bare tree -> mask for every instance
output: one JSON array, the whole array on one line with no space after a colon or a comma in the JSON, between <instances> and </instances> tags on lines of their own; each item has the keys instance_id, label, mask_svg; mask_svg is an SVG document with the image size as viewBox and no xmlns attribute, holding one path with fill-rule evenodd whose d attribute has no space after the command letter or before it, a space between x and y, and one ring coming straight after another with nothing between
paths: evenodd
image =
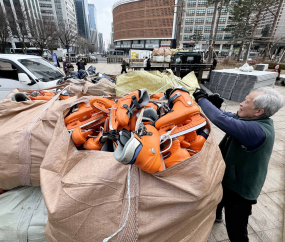
<instances>
[{"instance_id":1,"label":"bare tree","mask_svg":"<svg viewBox=\"0 0 285 242\"><path fill-rule=\"evenodd\" d=\"M213 45L214 45L216 40L218 29L220 19L222 12L223 9L226 9L228 11L230 0L221 0L219 4L218 11L219 9L217 20L216 18L215 28L215 32L213 38Z\"/></svg>"},{"instance_id":2,"label":"bare tree","mask_svg":"<svg viewBox=\"0 0 285 242\"><path fill-rule=\"evenodd\" d=\"M17 12L17 17L14 16L16 16L12 8L6 8L7 18L9 22L9 25L14 36L21 44L21 47L24 54L27 54L27 49L26 42L28 39L28 35L29 31L27 28L28 24L28 20L25 12L22 8L20 2L14 2L14 9L16 14Z\"/></svg>"},{"instance_id":3,"label":"bare tree","mask_svg":"<svg viewBox=\"0 0 285 242\"><path fill-rule=\"evenodd\" d=\"M83 54L84 53L86 54L87 49L88 45L88 40L85 38L81 36L79 38L78 36L76 43L77 49L79 54Z\"/></svg>"},{"instance_id":4,"label":"bare tree","mask_svg":"<svg viewBox=\"0 0 285 242\"><path fill-rule=\"evenodd\" d=\"M69 49L74 46L77 40L78 36L77 29L75 29L66 21L60 21L58 24L58 37L62 45L67 49L68 58L70 61L70 54Z\"/></svg>"},{"instance_id":5,"label":"bare tree","mask_svg":"<svg viewBox=\"0 0 285 242\"><path fill-rule=\"evenodd\" d=\"M90 42L88 44L88 52L92 53L96 52L95 44L94 44Z\"/></svg>"},{"instance_id":6,"label":"bare tree","mask_svg":"<svg viewBox=\"0 0 285 242\"><path fill-rule=\"evenodd\" d=\"M250 21L253 27L253 29L246 52L245 57L246 61L247 60L249 55L250 49L253 44L254 38L259 22L264 19L265 15L265 10L269 8L271 6L276 4L280 0L252 0L250 6L248 6L252 11L252 15Z\"/></svg>"},{"instance_id":7,"label":"bare tree","mask_svg":"<svg viewBox=\"0 0 285 242\"><path fill-rule=\"evenodd\" d=\"M9 27L7 22L6 15L3 11L1 7L0 8L0 53L5 53L5 49L7 41L10 35L9 31Z\"/></svg>"},{"instance_id":8,"label":"bare tree","mask_svg":"<svg viewBox=\"0 0 285 242\"><path fill-rule=\"evenodd\" d=\"M221 0L208 0L208 4L214 4L214 10L211 26L211 30L209 40L209 51L207 63L211 63L213 55L213 48L212 48L214 32L214 28L216 20L217 11L218 9L218 5Z\"/></svg>"},{"instance_id":9,"label":"bare tree","mask_svg":"<svg viewBox=\"0 0 285 242\"><path fill-rule=\"evenodd\" d=\"M268 42L264 51L264 56L262 57L266 58L267 56L268 51L270 46L271 40L273 36L275 27L277 23L278 17L281 10L281 5L282 7L283 0L279 0L279 1L278 5L277 10L276 12L272 12L270 8L267 5L266 10L270 12L274 17L274 20L272 25L271 28L269 36L270 38Z\"/></svg>"},{"instance_id":10,"label":"bare tree","mask_svg":"<svg viewBox=\"0 0 285 242\"><path fill-rule=\"evenodd\" d=\"M230 13L231 14L229 18L230 22L225 29L225 31L229 32L232 34L234 43L240 43L240 48L237 57L237 61L239 61L240 60L243 47L244 43L248 40L252 32L252 26L250 22L251 9L248 6L250 5L250 1L238 0L240 1L235 2Z\"/></svg>"},{"instance_id":11,"label":"bare tree","mask_svg":"<svg viewBox=\"0 0 285 242\"><path fill-rule=\"evenodd\" d=\"M43 57L44 49L49 49L49 44L50 42L54 42L57 38L58 30L55 22L51 19L43 19L45 20L40 19L36 19L36 20L31 23L33 23L31 27L30 34L28 38L32 45L39 49L41 57L42 55Z\"/></svg>"}]
</instances>

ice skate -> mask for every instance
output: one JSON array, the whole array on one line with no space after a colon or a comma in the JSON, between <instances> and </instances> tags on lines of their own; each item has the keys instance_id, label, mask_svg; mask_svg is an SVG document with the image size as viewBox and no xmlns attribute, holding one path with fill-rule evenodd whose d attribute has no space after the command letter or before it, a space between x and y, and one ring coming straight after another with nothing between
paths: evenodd
<instances>
[{"instance_id":1,"label":"ice skate","mask_svg":"<svg viewBox=\"0 0 285 242\"><path fill-rule=\"evenodd\" d=\"M145 126L141 123L137 132L120 131L120 135L117 149L115 150L114 155L115 159L120 162L126 165L131 164L135 165L144 171L151 173L155 173L161 171L165 169L164 163L160 153L160 137L158 132L154 126L148 125Z\"/></svg>"},{"instance_id":2,"label":"ice skate","mask_svg":"<svg viewBox=\"0 0 285 242\"><path fill-rule=\"evenodd\" d=\"M162 144L161 147L162 153L164 160L166 168L168 168L185 160L190 157L191 157L187 150L186 149L182 149L180 145L180 141L178 139L174 139L172 142L172 144L168 144L169 145L171 145L172 146L168 149L166 144ZM163 150L166 150L164 153ZM169 143L168 141L167 143Z\"/></svg>"},{"instance_id":3,"label":"ice skate","mask_svg":"<svg viewBox=\"0 0 285 242\"><path fill-rule=\"evenodd\" d=\"M130 119L133 115L133 110L135 109L139 110L148 104L148 103L150 99L149 95L146 89L139 89L134 92L126 96L119 99L117 104L113 105L111 109L110 116L110 129L112 130L116 130L119 126L124 127L128 125Z\"/></svg>"},{"instance_id":4,"label":"ice skate","mask_svg":"<svg viewBox=\"0 0 285 242\"><path fill-rule=\"evenodd\" d=\"M99 109L100 110L104 112L104 113L108 113L108 114L110 113L110 109L115 103L114 101L103 97L93 97L90 101L90 105L91 107L95 107L95 110Z\"/></svg>"},{"instance_id":5,"label":"ice skate","mask_svg":"<svg viewBox=\"0 0 285 242\"><path fill-rule=\"evenodd\" d=\"M74 143L76 146L80 146L84 144L85 143L88 136L93 134L93 132L89 130L84 131L79 127L78 127L74 129L72 133L72 139Z\"/></svg>"},{"instance_id":6,"label":"ice skate","mask_svg":"<svg viewBox=\"0 0 285 242\"><path fill-rule=\"evenodd\" d=\"M170 92L170 96L168 101L169 105L170 111L164 115L162 115L155 123L155 127L160 131L160 135L172 129L176 126L178 126L171 132L170 136L173 138L191 132L200 128L206 125L206 120L200 114L200 109L198 105L192 100L188 91L183 87L176 87Z\"/></svg>"}]
</instances>

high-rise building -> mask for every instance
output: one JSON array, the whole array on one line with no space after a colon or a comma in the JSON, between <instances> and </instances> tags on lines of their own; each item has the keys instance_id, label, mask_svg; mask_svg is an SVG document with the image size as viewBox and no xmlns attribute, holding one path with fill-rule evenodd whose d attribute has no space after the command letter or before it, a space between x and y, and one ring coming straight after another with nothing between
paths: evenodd
<instances>
[{"instance_id":1,"label":"high-rise building","mask_svg":"<svg viewBox=\"0 0 285 242\"><path fill-rule=\"evenodd\" d=\"M258 27L256 33L257 36L261 36L262 34L262 29L264 29L268 24L270 31L271 31L275 16L271 13L275 13L277 12L279 3L278 3L275 5L271 6L263 12L262 11L261 16L263 16L262 20L259 22ZM285 10L284 12L285 1L283 1L278 18L274 31L274 37L277 38L284 37L285 35Z\"/></svg>"},{"instance_id":2,"label":"high-rise building","mask_svg":"<svg viewBox=\"0 0 285 242\"><path fill-rule=\"evenodd\" d=\"M91 45L94 47L94 51L92 52L97 52L99 48L97 47L99 47L98 44L98 34L97 30L93 29L90 29L90 39Z\"/></svg>"},{"instance_id":3,"label":"high-rise building","mask_svg":"<svg viewBox=\"0 0 285 242\"><path fill-rule=\"evenodd\" d=\"M152 50L156 47L176 47L176 39L177 21L181 16L176 14L180 10L177 4L183 0L142 0L144 1L136 0L117 0L113 6L114 43L115 49L124 51L127 54L131 48L140 49L147 49Z\"/></svg>"},{"instance_id":4,"label":"high-rise building","mask_svg":"<svg viewBox=\"0 0 285 242\"><path fill-rule=\"evenodd\" d=\"M196 35L201 37L201 39L196 41L196 48L203 50L207 50L209 45L209 41L211 29L211 25L212 21L214 21L213 17L214 9L214 5L208 5L208 0L184 0L184 4L182 16L182 20L180 36L180 47L186 46L188 43L193 42L193 36L196 32ZM230 22L229 15L230 17L229 8L224 7L221 11L221 15L218 22L216 39L214 47L216 53L221 55L226 56L230 55L233 50L233 45L228 43L232 37L231 33L228 33L223 30Z\"/></svg>"},{"instance_id":5,"label":"high-rise building","mask_svg":"<svg viewBox=\"0 0 285 242\"><path fill-rule=\"evenodd\" d=\"M40 11L42 16L43 21L45 19L46 19L55 21L57 24L57 19L55 3L54 1L39 0Z\"/></svg>"},{"instance_id":6,"label":"high-rise building","mask_svg":"<svg viewBox=\"0 0 285 242\"><path fill-rule=\"evenodd\" d=\"M114 34L113 21L111 24L111 44L115 43L114 42Z\"/></svg>"},{"instance_id":7,"label":"high-rise building","mask_svg":"<svg viewBox=\"0 0 285 242\"><path fill-rule=\"evenodd\" d=\"M101 33L98 34L99 39L98 43L99 41L99 52L102 53L104 52L103 38L103 34Z\"/></svg>"},{"instance_id":8,"label":"high-rise building","mask_svg":"<svg viewBox=\"0 0 285 242\"><path fill-rule=\"evenodd\" d=\"M74 0L75 4L77 20L78 30L78 34L88 40L90 39L90 30L88 12L88 5L87 0Z\"/></svg>"},{"instance_id":9,"label":"high-rise building","mask_svg":"<svg viewBox=\"0 0 285 242\"><path fill-rule=\"evenodd\" d=\"M31 27L36 26L36 20L41 20L42 18L38 1L30 0L0 0L0 7L7 16L8 18L10 32L11 34L8 40L8 45L13 48L21 48L21 44L18 39L12 37L18 35L16 34L28 35ZM16 24L20 22L24 23L22 30L18 29ZM26 46L29 46L29 43L27 41Z\"/></svg>"},{"instance_id":10,"label":"high-rise building","mask_svg":"<svg viewBox=\"0 0 285 242\"><path fill-rule=\"evenodd\" d=\"M68 24L74 31L77 31L78 26L77 25L76 13L75 6L74 2L71 0L53 0L55 5L56 13L57 18L58 22L64 22Z\"/></svg>"},{"instance_id":11,"label":"high-rise building","mask_svg":"<svg viewBox=\"0 0 285 242\"><path fill-rule=\"evenodd\" d=\"M97 11L95 5L93 4L88 3L89 20L89 25L90 29L97 30L98 30L97 25Z\"/></svg>"}]
</instances>

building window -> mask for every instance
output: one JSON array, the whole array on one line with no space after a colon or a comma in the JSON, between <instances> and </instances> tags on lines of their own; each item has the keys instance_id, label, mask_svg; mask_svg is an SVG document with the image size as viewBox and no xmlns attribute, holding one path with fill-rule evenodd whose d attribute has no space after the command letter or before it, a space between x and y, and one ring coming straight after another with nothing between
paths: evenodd
<instances>
[{"instance_id":1,"label":"building window","mask_svg":"<svg viewBox=\"0 0 285 242\"><path fill-rule=\"evenodd\" d=\"M186 15L189 15L187 16L191 15L195 15L195 9L188 9L186 13Z\"/></svg>"},{"instance_id":2,"label":"building window","mask_svg":"<svg viewBox=\"0 0 285 242\"><path fill-rule=\"evenodd\" d=\"M201 15L205 15L206 10L204 9L197 9L196 15L198 16Z\"/></svg>"},{"instance_id":3,"label":"building window","mask_svg":"<svg viewBox=\"0 0 285 242\"><path fill-rule=\"evenodd\" d=\"M230 34L225 34L224 39L231 39L232 37L232 35Z\"/></svg>"},{"instance_id":4,"label":"building window","mask_svg":"<svg viewBox=\"0 0 285 242\"><path fill-rule=\"evenodd\" d=\"M40 3L40 7L51 8L52 8L52 5L50 4Z\"/></svg>"},{"instance_id":5,"label":"building window","mask_svg":"<svg viewBox=\"0 0 285 242\"><path fill-rule=\"evenodd\" d=\"M216 34L216 39L222 39L223 37L223 35L219 34L217 36Z\"/></svg>"},{"instance_id":6,"label":"building window","mask_svg":"<svg viewBox=\"0 0 285 242\"><path fill-rule=\"evenodd\" d=\"M146 44L159 44L159 40L146 40Z\"/></svg>"},{"instance_id":7,"label":"building window","mask_svg":"<svg viewBox=\"0 0 285 242\"><path fill-rule=\"evenodd\" d=\"M209 39L210 35L206 34L207 35L203 35L203 39Z\"/></svg>"},{"instance_id":8,"label":"building window","mask_svg":"<svg viewBox=\"0 0 285 242\"><path fill-rule=\"evenodd\" d=\"M43 19L52 20L55 18L51 15L45 16L46 15L42 16Z\"/></svg>"},{"instance_id":9,"label":"building window","mask_svg":"<svg viewBox=\"0 0 285 242\"><path fill-rule=\"evenodd\" d=\"M204 32L210 32L211 30L211 26L205 26L204 28Z\"/></svg>"},{"instance_id":10,"label":"building window","mask_svg":"<svg viewBox=\"0 0 285 242\"><path fill-rule=\"evenodd\" d=\"M206 0L198 0L198 6L206 6L208 1Z\"/></svg>"},{"instance_id":11,"label":"building window","mask_svg":"<svg viewBox=\"0 0 285 242\"><path fill-rule=\"evenodd\" d=\"M225 23L226 21L226 17L220 17L219 22L222 23L220 22Z\"/></svg>"},{"instance_id":12,"label":"building window","mask_svg":"<svg viewBox=\"0 0 285 242\"><path fill-rule=\"evenodd\" d=\"M184 35L183 38L184 40L188 40L192 38L191 37L190 35Z\"/></svg>"},{"instance_id":13,"label":"building window","mask_svg":"<svg viewBox=\"0 0 285 242\"><path fill-rule=\"evenodd\" d=\"M222 26L218 26L217 30L220 31L224 31L224 28L226 27Z\"/></svg>"},{"instance_id":14,"label":"building window","mask_svg":"<svg viewBox=\"0 0 285 242\"><path fill-rule=\"evenodd\" d=\"M41 10L41 13L49 14L53 14L53 11L51 10Z\"/></svg>"},{"instance_id":15,"label":"building window","mask_svg":"<svg viewBox=\"0 0 285 242\"><path fill-rule=\"evenodd\" d=\"M211 23L212 22L212 18L206 18L206 23Z\"/></svg>"},{"instance_id":16,"label":"building window","mask_svg":"<svg viewBox=\"0 0 285 242\"><path fill-rule=\"evenodd\" d=\"M197 31L203 31L203 26L195 26L194 28L194 32Z\"/></svg>"},{"instance_id":17,"label":"building window","mask_svg":"<svg viewBox=\"0 0 285 242\"><path fill-rule=\"evenodd\" d=\"M196 1L190 0L189 0L187 4L187 6L196 6Z\"/></svg>"},{"instance_id":18,"label":"building window","mask_svg":"<svg viewBox=\"0 0 285 242\"><path fill-rule=\"evenodd\" d=\"M207 15L213 15L214 11L214 8L211 8L207 9Z\"/></svg>"},{"instance_id":19,"label":"building window","mask_svg":"<svg viewBox=\"0 0 285 242\"><path fill-rule=\"evenodd\" d=\"M222 16L223 15L226 15L228 11L227 8L223 8L221 11Z\"/></svg>"},{"instance_id":20,"label":"building window","mask_svg":"<svg viewBox=\"0 0 285 242\"><path fill-rule=\"evenodd\" d=\"M204 24L204 18L196 18L195 21L195 23L200 24Z\"/></svg>"},{"instance_id":21,"label":"building window","mask_svg":"<svg viewBox=\"0 0 285 242\"><path fill-rule=\"evenodd\" d=\"M186 18L185 22L186 24L193 23L194 23L194 18Z\"/></svg>"},{"instance_id":22,"label":"building window","mask_svg":"<svg viewBox=\"0 0 285 242\"><path fill-rule=\"evenodd\" d=\"M193 30L193 26L185 26L184 31L185 32L192 32Z\"/></svg>"}]
</instances>

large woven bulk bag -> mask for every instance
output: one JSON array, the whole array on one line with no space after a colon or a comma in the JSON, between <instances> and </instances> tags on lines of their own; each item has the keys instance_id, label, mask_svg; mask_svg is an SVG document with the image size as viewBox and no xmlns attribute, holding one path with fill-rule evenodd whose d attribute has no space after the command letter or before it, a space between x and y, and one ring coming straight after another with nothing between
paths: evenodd
<instances>
[{"instance_id":1,"label":"large woven bulk bag","mask_svg":"<svg viewBox=\"0 0 285 242\"><path fill-rule=\"evenodd\" d=\"M157 55L160 56L164 56L165 49L161 47L160 47L157 52Z\"/></svg>"},{"instance_id":2,"label":"large woven bulk bag","mask_svg":"<svg viewBox=\"0 0 285 242\"><path fill-rule=\"evenodd\" d=\"M154 48L152 54L154 56L160 55L158 54L159 48Z\"/></svg>"},{"instance_id":3,"label":"large woven bulk bag","mask_svg":"<svg viewBox=\"0 0 285 242\"><path fill-rule=\"evenodd\" d=\"M32 242L44 242L46 241L44 233L47 221L48 220L47 211L41 192L40 187L20 187L22 188L17 188L0 195L0 240L4 242L8 241L19 242L27 241Z\"/></svg>"},{"instance_id":4,"label":"large woven bulk bag","mask_svg":"<svg viewBox=\"0 0 285 242\"><path fill-rule=\"evenodd\" d=\"M222 195L221 181L224 173L225 166L219 148L211 131L209 136L201 152L194 156L164 171L154 174L150 174L140 170L135 165L130 168L118 162L113 158L113 153L98 151L78 150L73 143L61 117L56 126L53 137L44 160L41 166L41 182L43 195L48 211L48 221L45 233L48 241L69 242L97 242L109 237L111 241L122 241L126 242L141 241L147 242L152 241L193 241L206 242L215 219L216 206L220 202Z\"/></svg>"},{"instance_id":5,"label":"large woven bulk bag","mask_svg":"<svg viewBox=\"0 0 285 242\"><path fill-rule=\"evenodd\" d=\"M82 82L74 80L69 80L65 84L56 87L64 88L68 91L77 95L66 100L59 100L55 97L49 101L32 101L16 102L11 100L11 94L20 91L16 89L4 99L0 103L0 138L1 142L0 151L0 189L8 190L18 186L40 186L40 176L39 169L46 152L48 146L53 134L54 128L59 117L63 112L78 103L90 100L93 97L89 95L115 94L115 85L108 80L104 80L94 84L87 81ZM79 99L78 96L86 96Z\"/></svg>"},{"instance_id":6,"label":"large woven bulk bag","mask_svg":"<svg viewBox=\"0 0 285 242\"><path fill-rule=\"evenodd\" d=\"M170 55L171 57L172 53L172 52L170 48L166 48L165 50L164 48L164 55L165 57Z\"/></svg>"},{"instance_id":7,"label":"large woven bulk bag","mask_svg":"<svg viewBox=\"0 0 285 242\"><path fill-rule=\"evenodd\" d=\"M164 57L165 59L164 55L158 55L160 56L156 56L156 62L160 62L160 63L164 62Z\"/></svg>"}]
</instances>

